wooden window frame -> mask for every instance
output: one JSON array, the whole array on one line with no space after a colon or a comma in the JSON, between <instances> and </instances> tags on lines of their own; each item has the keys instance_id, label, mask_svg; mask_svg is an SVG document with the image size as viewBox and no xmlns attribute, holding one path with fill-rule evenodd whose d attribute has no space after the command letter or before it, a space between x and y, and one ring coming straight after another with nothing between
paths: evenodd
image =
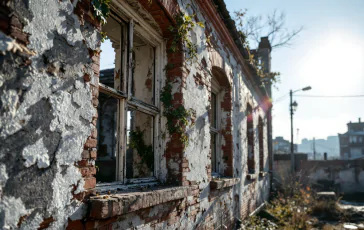
<instances>
[{"instance_id":1,"label":"wooden window frame","mask_svg":"<svg viewBox=\"0 0 364 230\"><path fill-rule=\"evenodd\" d=\"M222 140L221 129L221 122L222 112L221 105L222 93L222 88L219 84L217 80L213 77L211 83L211 93L210 91L211 95L212 93L216 95L216 101L215 99L216 104L215 106L216 112L215 116L216 122L215 127L212 127L211 122L210 123L210 131L211 137L212 139L212 134L216 135L215 146L215 157L216 171L214 171L212 166L213 158L212 151L211 154L211 176L214 178L223 176L222 161L222 153L221 144ZM210 111L211 113L214 111Z\"/></svg>"},{"instance_id":2,"label":"wooden window frame","mask_svg":"<svg viewBox=\"0 0 364 230\"><path fill-rule=\"evenodd\" d=\"M118 99L117 144L116 181L108 183L98 183L96 187L113 186L128 184L136 184L149 182L153 183L157 182L158 169L160 168L159 162L160 154L159 144L160 122L159 122L161 114L160 107L160 100L159 93L162 86L163 67L166 62L165 47L165 43L162 36L144 20L125 2L113 1L111 5L111 13L110 17L112 17L122 24L122 32L120 36L120 56L120 61L121 69L119 78L122 89L120 90L99 83L99 91L112 97ZM152 139L154 155L154 168L153 177L126 179L126 164L127 134L126 129L128 108L144 113L153 117L153 135ZM133 45L133 37L135 33L148 44L154 48L154 60L153 95L154 99L151 105L132 96L131 88L132 76L132 67L133 55L132 51Z\"/></svg>"}]
</instances>

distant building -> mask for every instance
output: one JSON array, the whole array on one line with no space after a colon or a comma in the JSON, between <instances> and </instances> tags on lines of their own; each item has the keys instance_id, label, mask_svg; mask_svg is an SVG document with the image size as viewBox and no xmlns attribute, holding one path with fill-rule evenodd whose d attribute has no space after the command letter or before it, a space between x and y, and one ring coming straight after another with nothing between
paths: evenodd
<instances>
[{"instance_id":1,"label":"distant building","mask_svg":"<svg viewBox=\"0 0 364 230\"><path fill-rule=\"evenodd\" d=\"M343 134L338 134L340 143L340 154L341 158L346 159L353 159L364 158L364 122L361 122L361 119L359 118L358 122L350 122L347 124L348 128L347 132Z\"/></svg>"},{"instance_id":2,"label":"distant building","mask_svg":"<svg viewBox=\"0 0 364 230\"><path fill-rule=\"evenodd\" d=\"M277 136L273 141L273 148L274 154L289 154L291 152L290 141L286 140L282 137L281 136ZM297 144L295 144L294 147L294 152L297 152Z\"/></svg>"},{"instance_id":3,"label":"distant building","mask_svg":"<svg viewBox=\"0 0 364 230\"><path fill-rule=\"evenodd\" d=\"M314 143L315 142L316 159L323 159L323 153L327 152L328 159L332 159L339 158L340 154L340 151L339 140L338 136L328 136L327 139L315 139L315 141L312 139L310 140L306 138L302 139L301 144L298 145L298 152L307 153L309 158L309 159L313 159L313 149Z\"/></svg>"}]
</instances>

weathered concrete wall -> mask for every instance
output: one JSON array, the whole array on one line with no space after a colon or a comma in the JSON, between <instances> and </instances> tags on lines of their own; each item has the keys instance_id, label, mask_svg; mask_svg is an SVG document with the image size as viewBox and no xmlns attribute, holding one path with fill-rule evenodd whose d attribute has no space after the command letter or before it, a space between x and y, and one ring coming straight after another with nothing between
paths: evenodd
<instances>
[{"instance_id":1,"label":"weathered concrete wall","mask_svg":"<svg viewBox=\"0 0 364 230\"><path fill-rule=\"evenodd\" d=\"M1 172L0 229L13 229L17 227L24 229L35 229L41 226L59 230L66 226L68 218L74 219L83 212L83 204L73 197L80 193L88 186L82 178L79 162L86 142L93 129L92 120L96 113L92 101L92 85L98 85L92 67L93 61L88 51L98 49L100 37L94 26L87 22L82 22L74 12L77 2L51 0L46 2L42 1L1 1L0 6L1 25L0 30L0 90L1 94L0 123L0 166Z\"/></svg>"},{"instance_id":2,"label":"weathered concrete wall","mask_svg":"<svg viewBox=\"0 0 364 230\"><path fill-rule=\"evenodd\" d=\"M273 176L276 180L284 185L285 181L289 181L292 177L291 160L291 155L289 154L274 154L273 157ZM295 158L295 167L296 173L301 173L299 172L303 169L301 165L306 163L308 158L307 154L300 153L296 153L294 154Z\"/></svg>"},{"instance_id":3,"label":"weathered concrete wall","mask_svg":"<svg viewBox=\"0 0 364 230\"><path fill-rule=\"evenodd\" d=\"M289 160L274 160L273 167L273 178L274 178L279 181L278 182L282 183L290 177L291 173L291 161Z\"/></svg>"},{"instance_id":4,"label":"weathered concrete wall","mask_svg":"<svg viewBox=\"0 0 364 230\"><path fill-rule=\"evenodd\" d=\"M308 176L310 182L317 184L322 185L323 189L335 189L339 192L342 192L346 194L364 192L364 160L331 160L329 161L307 161L302 164L302 170L304 170Z\"/></svg>"},{"instance_id":5,"label":"weathered concrete wall","mask_svg":"<svg viewBox=\"0 0 364 230\"><path fill-rule=\"evenodd\" d=\"M96 187L94 160L96 156L97 132L95 128L97 118L99 61L98 52L100 37L98 32L101 28L93 17L90 1L65 1L49 0L46 5L41 1L20 1L9 1L1 11L1 17L7 18L9 27L0 27L0 87L1 91L0 132L0 181L1 189L0 212L0 227L32 229L39 227L54 229L64 229L68 223L68 229L91 229L100 227L118 229L124 229L136 227L144 229L212 229L224 226L231 229L237 220L245 217L259 206L269 197L270 178L262 172L269 172L267 122L265 111L261 107L261 97L252 78L252 73L240 56L227 45L224 38L231 36L222 21L216 19L217 12L215 8L204 9L197 1L155 1L151 4L140 0L141 6L130 0L126 1L136 8L143 7L143 16L154 19L166 41L166 48L171 44L168 28L177 9L190 15L196 13L195 20L204 22L205 28L196 27L190 34L193 42L198 45L198 57L195 63L187 64L183 52L173 54L166 52L166 64L175 64L175 68L166 71L166 76L162 76L161 87L168 78L173 84L174 105L184 105L186 109L194 111L186 130L190 144L185 148L178 136L158 135L160 174L156 177L161 181L176 185L177 189L172 191L155 191L149 195L144 192L119 192L126 197L118 198L111 195L95 196L96 201L89 200L87 195ZM220 166L223 175L240 179L233 182L224 181L224 187L212 188L209 115L210 105L211 81L212 75L219 76L223 86L221 103L221 146L222 158ZM255 172L248 175L247 118L247 104L253 108L254 156ZM260 177L258 127L259 117L263 120L263 169ZM166 133L166 119L161 118L160 133ZM12 32L14 20L20 20L16 27L20 37ZM149 75L144 67L142 75ZM206 41L211 37L211 45ZM212 11L207 16L206 10Z\"/></svg>"}]
</instances>

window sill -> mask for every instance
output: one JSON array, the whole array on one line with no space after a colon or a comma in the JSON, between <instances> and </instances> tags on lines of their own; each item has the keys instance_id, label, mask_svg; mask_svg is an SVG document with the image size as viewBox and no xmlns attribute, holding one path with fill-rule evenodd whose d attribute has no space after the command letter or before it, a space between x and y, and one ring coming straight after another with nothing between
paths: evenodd
<instances>
[{"instance_id":1,"label":"window sill","mask_svg":"<svg viewBox=\"0 0 364 230\"><path fill-rule=\"evenodd\" d=\"M136 179L131 181L130 180L128 184L124 184L120 182L114 182L98 183L95 190L97 193L102 194L118 193L126 191L126 192L137 191L141 191L151 189L155 187L160 186L160 182L155 178L139 178L141 179Z\"/></svg>"},{"instance_id":2,"label":"window sill","mask_svg":"<svg viewBox=\"0 0 364 230\"><path fill-rule=\"evenodd\" d=\"M187 186L182 187L159 187L143 191L121 192L116 194L108 195L103 195L95 196L90 198L90 217L96 219L105 219L125 214L131 212L150 207L160 204L168 202L185 198L191 194L191 189Z\"/></svg>"},{"instance_id":3,"label":"window sill","mask_svg":"<svg viewBox=\"0 0 364 230\"><path fill-rule=\"evenodd\" d=\"M247 178L246 176L247 180L249 180L253 181L257 179L257 175L255 174L247 174Z\"/></svg>"},{"instance_id":4,"label":"window sill","mask_svg":"<svg viewBox=\"0 0 364 230\"><path fill-rule=\"evenodd\" d=\"M240 182L240 179L238 178L215 178L210 181L210 186L211 190L217 190L229 187L231 187Z\"/></svg>"}]
</instances>

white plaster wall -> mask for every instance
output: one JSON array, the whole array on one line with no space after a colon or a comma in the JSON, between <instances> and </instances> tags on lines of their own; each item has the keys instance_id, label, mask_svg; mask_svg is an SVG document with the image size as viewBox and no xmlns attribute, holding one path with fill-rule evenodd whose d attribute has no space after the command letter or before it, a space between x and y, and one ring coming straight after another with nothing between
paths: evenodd
<instances>
[{"instance_id":1,"label":"white plaster wall","mask_svg":"<svg viewBox=\"0 0 364 230\"><path fill-rule=\"evenodd\" d=\"M2 105L9 109L9 113L5 114L1 113L0 122L1 137L0 156L1 169L6 172L1 176L0 221L0 229L16 229L21 216L27 216L19 227L23 229L36 229L44 219L52 217L55 221L51 224L50 229L63 229L67 224L68 218L77 218L74 214L83 209L82 203L73 199L73 195L83 191L84 182L78 169L75 164L81 157L83 146L91 132L91 120L95 113L91 100L90 84L84 82L83 77L86 71L93 78L93 72L91 68L91 60L88 56L88 48L96 50L100 35L94 30L88 30L81 27L78 17L74 13L74 5L70 1L49 0L46 4L42 1L27 1L26 5L17 0L17 14L24 18L25 24L24 31L30 34L28 48L34 52L30 59L32 61L29 67L21 69L17 67L9 68L4 64L1 69L4 78L1 95L12 95L11 100L2 97ZM1 52L8 61L16 66L17 53L6 47ZM0 32L0 43L5 40L13 40ZM55 70L52 74L46 71L49 65L53 66ZM45 56L47 56L49 63L45 63ZM25 132L29 132L25 137L21 134ZM10 159L18 159L17 162ZM63 72L59 71L62 66ZM12 139L19 136L17 140ZM17 93L13 94L14 89Z\"/></svg>"}]
</instances>

